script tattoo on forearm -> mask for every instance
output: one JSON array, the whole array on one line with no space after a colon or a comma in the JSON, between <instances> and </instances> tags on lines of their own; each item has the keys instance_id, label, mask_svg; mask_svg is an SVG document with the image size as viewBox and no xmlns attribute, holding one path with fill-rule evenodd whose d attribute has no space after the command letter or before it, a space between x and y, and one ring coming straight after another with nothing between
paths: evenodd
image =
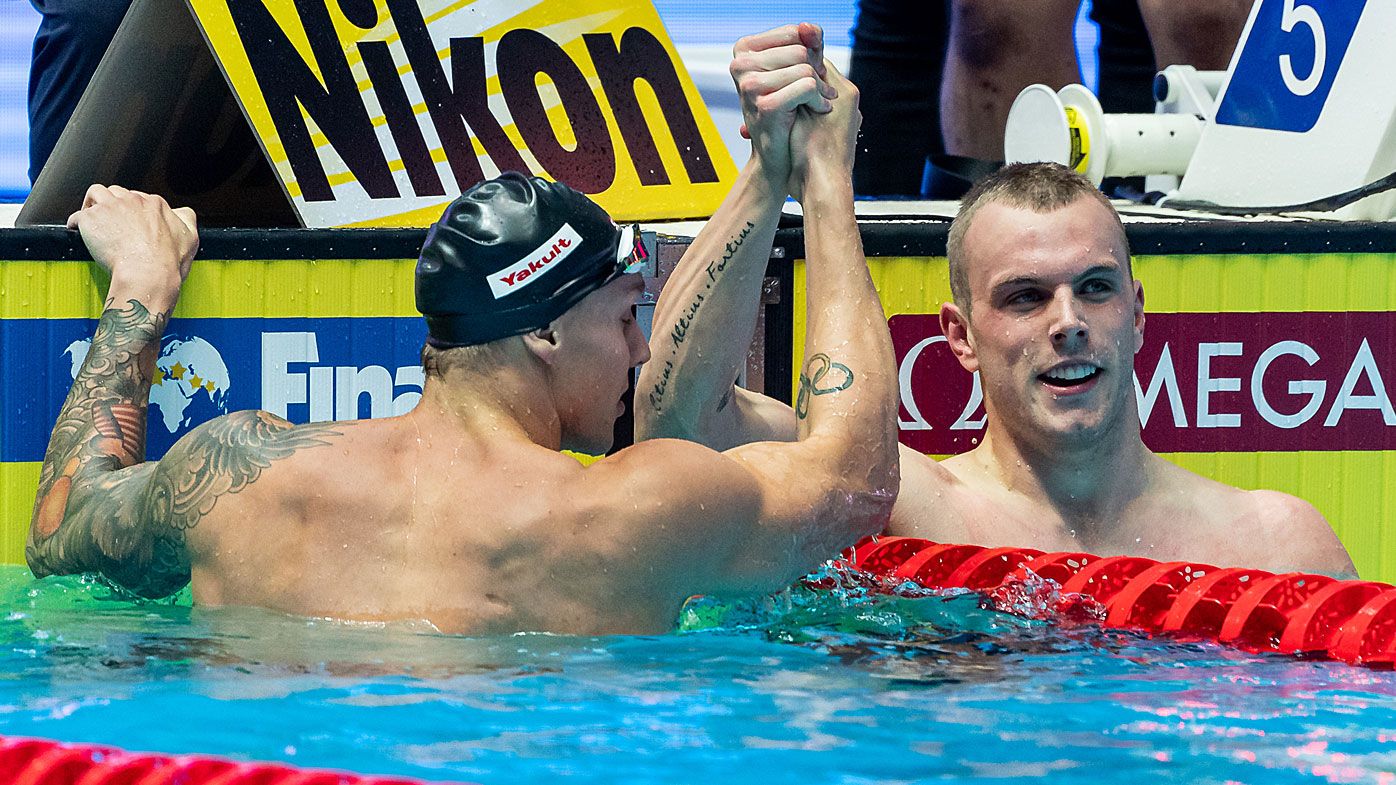
<instances>
[{"instance_id":1,"label":"script tattoo on forearm","mask_svg":"<svg viewBox=\"0 0 1396 785\"><path fill-rule=\"evenodd\" d=\"M832 394L849 389L854 383L854 373L847 365L833 361L827 354L819 353L812 356L806 363L806 369L799 376L799 389L795 409L798 418L802 420L807 417L812 396Z\"/></svg>"},{"instance_id":2,"label":"script tattoo on forearm","mask_svg":"<svg viewBox=\"0 0 1396 785\"><path fill-rule=\"evenodd\" d=\"M657 413L662 412L666 395L669 390L669 382L679 350L688 338L689 332L710 292L724 273L729 263L744 244L756 224L748 221L733 239L725 243L723 255L717 260L708 263L705 268L706 276L703 291L696 293L669 332L670 353L664 365L660 380L653 385L647 396L651 408Z\"/></svg>"},{"instance_id":3,"label":"script tattoo on forearm","mask_svg":"<svg viewBox=\"0 0 1396 785\"><path fill-rule=\"evenodd\" d=\"M167 595L188 582L190 569L184 534L212 509L217 497L242 490L273 462L307 446L329 443L323 438L337 433L329 423L296 427L264 412L240 412L208 423L180 441L160 463L143 463L147 397L166 315L152 315L134 300L128 309L106 311L100 320L87 360L62 409L43 466L26 556L37 575L97 572L132 592L151 597Z\"/></svg>"}]
</instances>

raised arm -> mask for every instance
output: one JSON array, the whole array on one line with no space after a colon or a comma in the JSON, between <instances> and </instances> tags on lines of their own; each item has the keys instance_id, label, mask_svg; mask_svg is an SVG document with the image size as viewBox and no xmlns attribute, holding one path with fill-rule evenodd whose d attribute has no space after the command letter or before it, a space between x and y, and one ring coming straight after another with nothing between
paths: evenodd
<instances>
[{"instance_id":1,"label":"raised arm","mask_svg":"<svg viewBox=\"0 0 1396 785\"><path fill-rule=\"evenodd\" d=\"M773 524L757 528L745 547L748 576L760 567L766 553L779 552L792 533L808 526L824 532L824 517L850 522L840 547L885 528L900 483L896 434L898 394L891 336L867 264L853 208L853 153L861 120L857 101L860 92L830 65L825 76L838 93L829 116L800 115L790 135L794 180L799 180L804 214L804 244L808 262L805 274L805 346L795 414L800 421L800 440L795 444L756 443L727 452L774 486L766 486L764 513ZM737 578L744 574L742 561L734 562ZM821 543L821 558L830 556L827 543Z\"/></svg>"},{"instance_id":2,"label":"raised arm","mask_svg":"<svg viewBox=\"0 0 1396 785\"><path fill-rule=\"evenodd\" d=\"M162 597L187 583L190 569L184 534L210 512L218 496L243 490L273 460L318 442L324 425L291 429L289 423L260 412L242 412L205 424L181 440L161 462L144 462L147 405L160 341L198 244L194 214L187 209L171 210L162 199L117 187L92 186L81 210L69 218L69 227L79 229L94 259L111 272L111 286L87 357L60 412L47 449L26 546L26 559L36 576L96 572L138 594Z\"/></svg>"},{"instance_id":3,"label":"raised arm","mask_svg":"<svg viewBox=\"0 0 1396 785\"><path fill-rule=\"evenodd\" d=\"M651 343L652 360L642 368L637 388L636 440L664 437L685 438L721 450L754 440L794 438L793 418L785 407L733 387L754 331L763 278L782 204L790 190L791 160L790 137L797 111L827 113L834 91L824 79L822 31L812 24L787 26L739 40L735 47L731 72L741 98L746 132L752 142L752 155L729 196L699 234L666 283L655 311Z\"/></svg>"},{"instance_id":4,"label":"raised arm","mask_svg":"<svg viewBox=\"0 0 1396 785\"><path fill-rule=\"evenodd\" d=\"M670 439L642 443L592 468L608 479L600 488L627 487L622 497L634 542L643 543L650 556L641 563L662 562L680 592L761 591L779 588L862 537L880 530L888 519L898 486L898 451L895 437L896 385L891 343L883 314L866 265L853 212L851 172L858 119L857 90L830 67L829 78L840 93L828 115L800 114L792 135L806 216L806 246L809 253L808 328L803 376L808 380L800 399L801 435L796 442L755 442L719 454L697 445Z\"/></svg>"}]
</instances>

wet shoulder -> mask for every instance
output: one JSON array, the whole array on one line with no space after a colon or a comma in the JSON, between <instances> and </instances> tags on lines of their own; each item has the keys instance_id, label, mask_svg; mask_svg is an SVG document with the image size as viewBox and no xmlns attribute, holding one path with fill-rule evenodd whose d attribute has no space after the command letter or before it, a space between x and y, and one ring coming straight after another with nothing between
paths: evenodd
<instances>
[{"instance_id":1,"label":"wet shoulder","mask_svg":"<svg viewBox=\"0 0 1396 785\"><path fill-rule=\"evenodd\" d=\"M589 464L574 483L595 494L636 494L659 498L671 496L677 498L741 492L752 480L743 470L742 461L733 457L736 453L720 452L696 443L677 439L653 439L628 447L615 454ZM752 452L760 448L756 445L748 445L740 452Z\"/></svg>"},{"instance_id":2,"label":"wet shoulder","mask_svg":"<svg viewBox=\"0 0 1396 785\"><path fill-rule=\"evenodd\" d=\"M569 486L569 499L583 515L593 519L610 517L616 526L649 530L655 525L694 525L704 528L721 527L752 521L758 513L765 493L772 490L772 478L780 477L784 459L776 449L756 472L751 469L750 462L762 462L760 445L747 445L734 451L719 452L692 442L673 439L656 439L639 443L588 466ZM786 466L784 470L796 471L798 467Z\"/></svg>"},{"instance_id":3,"label":"wet shoulder","mask_svg":"<svg viewBox=\"0 0 1396 785\"><path fill-rule=\"evenodd\" d=\"M1296 528L1310 527L1316 524L1326 525L1322 516L1312 505L1292 495L1272 490L1247 490L1212 479L1163 461L1165 472L1160 496L1181 501L1190 509L1191 516L1211 527L1223 527L1248 531L1276 533Z\"/></svg>"},{"instance_id":4,"label":"wet shoulder","mask_svg":"<svg viewBox=\"0 0 1396 785\"><path fill-rule=\"evenodd\" d=\"M890 534L902 536L916 536L944 542L973 542L979 536L973 523L976 510L982 510L990 504L991 494L976 463L965 454L940 461L902 445L900 454L901 486L888 528Z\"/></svg>"},{"instance_id":5,"label":"wet shoulder","mask_svg":"<svg viewBox=\"0 0 1396 785\"><path fill-rule=\"evenodd\" d=\"M1189 500L1195 523L1202 530L1195 533L1199 540L1215 540L1226 546L1224 552L1237 554L1233 566L1253 567L1275 571L1304 571L1335 575L1351 575L1352 563L1329 523L1314 505L1294 495L1268 489L1244 490L1174 467L1179 474L1174 478L1176 494Z\"/></svg>"},{"instance_id":6,"label":"wet shoulder","mask_svg":"<svg viewBox=\"0 0 1396 785\"><path fill-rule=\"evenodd\" d=\"M267 412L250 410L237 412L206 422L176 443L159 463L158 475L179 480L176 486L194 495L235 493L261 478L268 469L303 452L325 447L341 437L347 426L341 423L317 423L298 426Z\"/></svg>"}]
</instances>

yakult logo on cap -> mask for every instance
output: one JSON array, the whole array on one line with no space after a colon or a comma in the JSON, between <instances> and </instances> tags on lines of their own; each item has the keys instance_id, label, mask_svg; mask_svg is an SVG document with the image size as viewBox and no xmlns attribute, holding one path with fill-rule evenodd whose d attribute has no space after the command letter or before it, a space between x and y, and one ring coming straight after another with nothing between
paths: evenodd
<instances>
[{"instance_id":1,"label":"yakult logo on cap","mask_svg":"<svg viewBox=\"0 0 1396 785\"><path fill-rule=\"evenodd\" d=\"M520 290L535 281L538 275L554 266L575 250L581 244L582 238L569 224L565 223L556 233L523 259L507 268L494 273L488 282L496 300Z\"/></svg>"}]
</instances>

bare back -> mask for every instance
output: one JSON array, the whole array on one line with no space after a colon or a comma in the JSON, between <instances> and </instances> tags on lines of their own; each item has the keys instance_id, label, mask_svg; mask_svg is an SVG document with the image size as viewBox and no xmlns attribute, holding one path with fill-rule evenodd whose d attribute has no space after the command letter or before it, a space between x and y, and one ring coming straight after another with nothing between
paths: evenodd
<instances>
[{"instance_id":1,"label":"bare back","mask_svg":"<svg viewBox=\"0 0 1396 785\"><path fill-rule=\"evenodd\" d=\"M304 447L268 466L246 492L227 495L188 534L193 592L198 604L262 606L302 615L357 619L422 619L449 633L490 633L532 629L592 634L668 630L691 589L682 578L693 571L659 563L645 529L683 528L684 512L645 509L659 499L632 500L604 480L610 465L587 469L573 458L526 441L427 425L411 416L385 420L298 426L284 431L281 440ZM727 503L750 508L731 511L737 519L754 515L754 504L737 490Z\"/></svg>"}]
</instances>

